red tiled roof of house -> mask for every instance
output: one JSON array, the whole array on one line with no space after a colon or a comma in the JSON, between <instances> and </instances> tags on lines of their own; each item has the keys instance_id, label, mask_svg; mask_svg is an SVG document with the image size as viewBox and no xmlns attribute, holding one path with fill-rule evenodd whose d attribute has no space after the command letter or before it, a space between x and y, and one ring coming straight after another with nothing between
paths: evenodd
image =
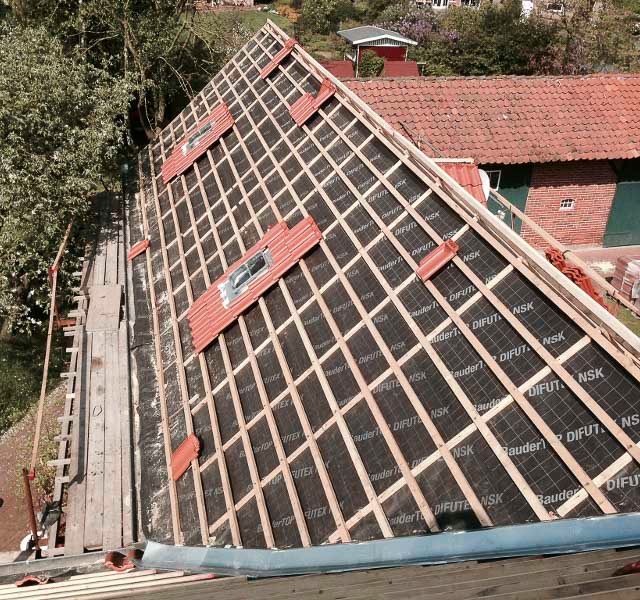
<instances>
[{"instance_id":1,"label":"red tiled roof of house","mask_svg":"<svg viewBox=\"0 0 640 600\"><path fill-rule=\"evenodd\" d=\"M431 155L461 158L472 157L479 164L497 163L506 164L601 159L624 159L640 157L640 74L608 74L603 75L552 77L480 77L355 80L347 82L348 86L393 126Z\"/></svg>"},{"instance_id":2,"label":"red tiled roof of house","mask_svg":"<svg viewBox=\"0 0 640 600\"><path fill-rule=\"evenodd\" d=\"M386 61L384 66L383 75L386 77L418 77L419 73L417 63L414 61Z\"/></svg>"},{"instance_id":3,"label":"red tiled roof of house","mask_svg":"<svg viewBox=\"0 0 640 600\"><path fill-rule=\"evenodd\" d=\"M321 63L331 74L338 78L350 78L354 77L354 70L353 63L349 60L336 60L332 61L325 61Z\"/></svg>"},{"instance_id":4,"label":"red tiled roof of house","mask_svg":"<svg viewBox=\"0 0 640 600\"><path fill-rule=\"evenodd\" d=\"M477 165L472 163L448 162L439 162L439 166L442 168L473 196L477 200L482 204L486 204L487 200L484 195L479 171Z\"/></svg>"}]
</instances>

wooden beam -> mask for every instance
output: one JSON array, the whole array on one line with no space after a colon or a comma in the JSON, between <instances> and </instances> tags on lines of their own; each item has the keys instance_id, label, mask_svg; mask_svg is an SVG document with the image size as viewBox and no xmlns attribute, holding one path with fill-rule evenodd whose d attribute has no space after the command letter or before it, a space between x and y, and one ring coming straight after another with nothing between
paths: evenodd
<instances>
[{"instance_id":1,"label":"wooden beam","mask_svg":"<svg viewBox=\"0 0 640 600\"><path fill-rule=\"evenodd\" d=\"M640 311L637 306L625 298L620 292L570 248L560 242L540 226L532 219L502 195L496 190L490 191L497 201L530 228L538 236L551 246L559 249L567 260L580 268L594 281L596 285L604 290L615 300L627 308L638 317L640 317Z\"/></svg>"},{"instance_id":2,"label":"wooden beam","mask_svg":"<svg viewBox=\"0 0 640 600\"><path fill-rule=\"evenodd\" d=\"M250 438L246 429L244 415L236 381L232 374L232 366L229 354L225 334L219 334L218 340L229 387L234 407L236 418L241 436L243 448L251 478L253 487L256 492L256 501L267 548L275 546L271 524L263 492L259 484L260 480ZM226 194L218 174L212 164L212 170L224 202L228 217L231 218L231 209L226 198ZM224 254L218 244L218 250L224 270L228 266ZM220 241L216 226L212 230L215 234L214 238L219 245ZM180 251L181 259L184 260L184 253L180 242ZM189 293L189 303L193 305L193 296ZM188 272L185 267L184 278L188 281ZM182 175L182 185L186 192L186 184ZM176 220L176 231L180 232L180 225ZM206 154L211 162L211 153L209 149ZM242 240L239 233L235 230L240 244ZM204 362L204 355L200 352L199 359ZM194 239L199 239L195 232L194 230ZM222 144L222 139L217 142ZM186 290L191 290L189 285ZM211 285L210 279L207 285Z\"/></svg>"},{"instance_id":3,"label":"wooden beam","mask_svg":"<svg viewBox=\"0 0 640 600\"><path fill-rule=\"evenodd\" d=\"M402 161L428 185L438 191L440 197L478 233L506 258L510 255L510 262L567 313L569 317L583 329L640 382L640 371L634 357L640 353L640 339L632 334L603 308L593 301L588 295L562 275L518 236L475 200L451 177L434 162L369 108L359 97L340 81L336 81L338 95L347 109L362 121L386 146L399 155ZM294 53L308 69L322 79L328 75L327 70L317 64L303 48L297 47ZM286 34L271 22L266 26L277 39L287 39ZM618 340L618 345L614 344L603 334L602 329L607 330L610 336ZM580 304L578 309L573 307L569 299ZM514 261L514 254L519 259ZM598 324L594 325L593 318Z\"/></svg>"},{"instance_id":4,"label":"wooden beam","mask_svg":"<svg viewBox=\"0 0 640 600\"><path fill-rule=\"evenodd\" d=\"M436 301L446 312L448 316L501 383L513 397L523 411L581 484L585 487L604 513L616 512L613 506L595 485L566 448L557 438L551 429L507 376L488 350L482 345L475 335L431 281L426 281L425 285ZM384 223L364 198L359 198L369 214L410 267L417 271L418 264ZM417 213L413 214L405 199L395 190L394 186L385 181L385 186L417 221ZM379 172L349 140L343 138L371 171L379 176ZM431 236L437 242L442 241L437 234L422 218L419 223ZM497 439L493 444L494 451L498 451ZM466 266L461 259L456 259L457 264ZM532 500L531 495L536 496L527 490L528 500ZM514 466L510 473L512 477L517 471ZM485 293L492 293L483 284ZM511 313L504 307L511 317ZM514 483L518 483L514 478Z\"/></svg>"}]
</instances>

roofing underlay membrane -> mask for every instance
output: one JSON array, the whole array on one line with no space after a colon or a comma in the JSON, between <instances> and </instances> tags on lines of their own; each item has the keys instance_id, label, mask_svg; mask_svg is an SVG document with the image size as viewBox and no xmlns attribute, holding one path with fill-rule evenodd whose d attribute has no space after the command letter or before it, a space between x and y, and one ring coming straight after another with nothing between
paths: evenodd
<instances>
[{"instance_id":1,"label":"roofing underlay membrane","mask_svg":"<svg viewBox=\"0 0 640 600\"><path fill-rule=\"evenodd\" d=\"M397 134L333 77L338 92L300 128L289 115L289 107L307 91L315 95L327 73L298 46L264 81L258 73L286 42L286 35L268 22L140 156L140 196L130 215L131 245L148 236L151 248L131 263L136 320L132 344L139 385L141 500L146 538L177 543L285 548L640 510L638 340L478 204L443 171ZM188 308L278 221L291 226L312 215L324 239L200 354L194 352L187 317ZM227 103L236 123L181 175L164 186L160 169L175 147L221 102ZM458 256L425 283L416 276L417 263L448 238L459 244ZM171 454L192 431L201 440L200 456L176 482L168 475Z\"/></svg>"}]
</instances>

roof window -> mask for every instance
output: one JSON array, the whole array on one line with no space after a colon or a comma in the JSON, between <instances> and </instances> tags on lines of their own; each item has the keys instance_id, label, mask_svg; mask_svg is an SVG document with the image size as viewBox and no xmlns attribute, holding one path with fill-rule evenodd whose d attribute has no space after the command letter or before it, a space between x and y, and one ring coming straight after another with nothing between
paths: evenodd
<instances>
[{"instance_id":1,"label":"roof window","mask_svg":"<svg viewBox=\"0 0 640 600\"><path fill-rule=\"evenodd\" d=\"M223 330L234 322L240 315L261 298L263 294L294 266L301 258L321 241L322 234L312 217L308 216L290 229L284 221L279 222L268 229L264 237L218 279L193 303L188 312L188 320L196 353L203 351Z\"/></svg>"},{"instance_id":2,"label":"roof window","mask_svg":"<svg viewBox=\"0 0 640 600\"><path fill-rule=\"evenodd\" d=\"M223 307L227 308L227 306L248 289L249 284L264 275L273 263L273 259L269 249L264 249L255 254L231 273L226 281L219 285Z\"/></svg>"},{"instance_id":3,"label":"roof window","mask_svg":"<svg viewBox=\"0 0 640 600\"><path fill-rule=\"evenodd\" d=\"M210 121L203 126L194 134L188 138L187 142L183 145L182 150L183 155L185 155L199 145L205 135L207 135L212 129L215 123L214 121Z\"/></svg>"}]
</instances>

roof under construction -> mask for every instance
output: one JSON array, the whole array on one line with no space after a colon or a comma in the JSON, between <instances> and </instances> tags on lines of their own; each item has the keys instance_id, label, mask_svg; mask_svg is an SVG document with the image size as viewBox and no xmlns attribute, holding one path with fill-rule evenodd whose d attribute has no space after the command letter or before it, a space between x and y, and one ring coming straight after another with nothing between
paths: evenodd
<instances>
[{"instance_id":1,"label":"roof under construction","mask_svg":"<svg viewBox=\"0 0 640 600\"><path fill-rule=\"evenodd\" d=\"M178 543L283 548L582 517L640 510L640 441L638 339L484 208L437 165L409 143L274 25L268 22L140 156L140 196L130 215L131 245L149 238L150 246L132 262L136 322L132 342L139 386L141 503L147 538ZM208 124L207 116L224 105L234 122Z\"/></svg>"}]
</instances>

